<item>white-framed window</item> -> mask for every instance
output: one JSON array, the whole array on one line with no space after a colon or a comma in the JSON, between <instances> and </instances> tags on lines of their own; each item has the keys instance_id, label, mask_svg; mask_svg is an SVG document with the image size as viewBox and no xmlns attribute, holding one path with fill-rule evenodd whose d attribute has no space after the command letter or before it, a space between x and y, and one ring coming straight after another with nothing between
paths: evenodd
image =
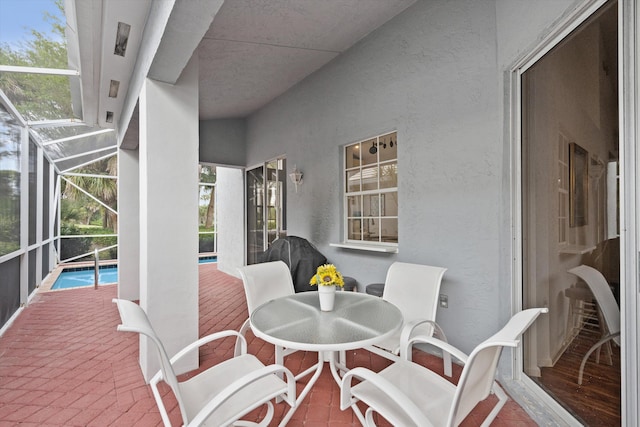
<instances>
[{"instance_id":1,"label":"white-framed window","mask_svg":"<svg viewBox=\"0 0 640 427\"><path fill-rule=\"evenodd\" d=\"M392 132L347 145L344 149L344 171L345 241L352 243L398 245L398 189L397 132Z\"/></svg>"}]
</instances>

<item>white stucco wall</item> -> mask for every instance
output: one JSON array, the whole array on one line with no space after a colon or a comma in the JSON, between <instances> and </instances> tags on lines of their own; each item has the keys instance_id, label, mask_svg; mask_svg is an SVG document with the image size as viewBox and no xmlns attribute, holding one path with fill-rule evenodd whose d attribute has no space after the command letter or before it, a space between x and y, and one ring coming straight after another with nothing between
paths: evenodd
<instances>
[{"instance_id":1,"label":"white stucco wall","mask_svg":"<svg viewBox=\"0 0 640 427\"><path fill-rule=\"evenodd\" d=\"M395 260L448 267L441 291L449 295L449 309L439 311L438 317L454 344L468 350L497 329L500 309L498 279L502 160L498 84L500 73L496 66L496 27L494 2L441 2L418 3L372 34L352 49L248 120L248 164L253 164L286 151L288 165L296 164L304 173L304 184L297 193L290 191L288 195L288 234L308 238L346 275L355 277L361 285L384 281L387 268ZM341 145L394 129L398 130L399 162L399 254L393 255L343 250L330 247L328 243L341 241Z\"/></svg>"},{"instance_id":2,"label":"white stucco wall","mask_svg":"<svg viewBox=\"0 0 640 427\"><path fill-rule=\"evenodd\" d=\"M119 209L118 234L119 243L118 250L118 297L127 300L140 300L140 210L139 201L140 197L139 172L139 149L134 150L120 150L118 158L118 171L119 175L118 184Z\"/></svg>"},{"instance_id":3,"label":"white stucco wall","mask_svg":"<svg viewBox=\"0 0 640 427\"><path fill-rule=\"evenodd\" d=\"M217 225L218 231L218 270L240 278L237 268L244 265L244 198L242 197L244 189L243 173L242 169L219 167L216 170L216 203L218 207Z\"/></svg>"},{"instance_id":4,"label":"white stucco wall","mask_svg":"<svg viewBox=\"0 0 640 427\"><path fill-rule=\"evenodd\" d=\"M196 231L198 227L198 65L196 57L188 65L177 83L173 85L146 79L140 97L140 141L139 145L140 191L140 304L145 311L170 357L198 338L198 237ZM159 361L150 341L141 337L140 346L140 361L144 376L148 380L159 368ZM198 367L198 354L194 353L186 356L175 368L178 374Z\"/></svg>"}]
</instances>

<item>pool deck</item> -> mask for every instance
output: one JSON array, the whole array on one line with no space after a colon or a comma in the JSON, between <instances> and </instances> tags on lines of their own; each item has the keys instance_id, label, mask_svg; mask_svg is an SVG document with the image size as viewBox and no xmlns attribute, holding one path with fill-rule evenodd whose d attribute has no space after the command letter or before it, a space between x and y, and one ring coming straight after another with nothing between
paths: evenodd
<instances>
[{"instance_id":1,"label":"pool deck","mask_svg":"<svg viewBox=\"0 0 640 427\"><path fill-rule=\"evenodd\" d=\"M145 384L138 363L138 335L116 332L116 326L120 323L116 306L111 301L117 294L117 286L105 285L97 289L83 288L54 291L40 290L0 338L0 426L145 426L161 426L162 422L149 386ZM221 330L238 329L247 317L247 309L241 280L218 271L216 263L200 264L200 308L200 336ZM293 416L288 426L355 426L360 424L350 411L339 410L339 389L326 368L314 387ZM509 400L492 425L497 426L536 426L535 422L514 401ZM388 365L388 361L365 350L347 352L348 366L365 366L377 371ZM273 363L274 347L248 332L248 351L267 363ZM285 364L296 373L316 362L316 353L297 352L285 358ZM208 367L214 358L231 355L233 344L224 342L221 346L201 352L202 367ZM463 421L462 426L478 426L490 409L490 404L483 402ZM180 417L175 399L166 387L162 387L163 395L173 425L180 425ZM415 350L414 360L442 374L442 363L440 359ZM287 405L280 403L275 406L274 426L282 417ZM251 413L248 419L258 420L263 413L261 408ZM454 377L456 381L460 373L460 367L454 365ZM298 383L298 391L304 386L305 378ZM490 397L487 402L494 403L496 398Z\"/></svg>"}]
</instances>

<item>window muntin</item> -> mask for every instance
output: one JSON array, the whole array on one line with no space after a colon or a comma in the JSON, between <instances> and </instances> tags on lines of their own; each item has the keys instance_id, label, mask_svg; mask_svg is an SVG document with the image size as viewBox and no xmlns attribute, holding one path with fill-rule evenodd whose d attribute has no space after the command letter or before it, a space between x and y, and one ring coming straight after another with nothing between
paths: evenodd
<instances>
[{"instance_id":1,"label":"window muntin","mask_svg":"<svg viewBox=\"0 0 640 427\"><path fill-rule=\"evenodd\" d=\"M37 224L37 183L39 178L37 168L37 145L31 140L29 143L28 155L29 161L29 172L28 176L29 183L28 198L29 196L28 239L28 244L32 245L36 243L37 231L36 232Z\"/></svg>"},{"instance_id":2,"label":"window muntin","mask_svg":"<svg viewBox=\"0 0 640 427\"><path fill-rule=\"evenodd\" d=\"M346 217L345 226L345 240L349 242L398 244L398 198L397 177L398 173L397 152L397 133L393 132L345 146L344 193Z\"/></svg>"}]
</instances>

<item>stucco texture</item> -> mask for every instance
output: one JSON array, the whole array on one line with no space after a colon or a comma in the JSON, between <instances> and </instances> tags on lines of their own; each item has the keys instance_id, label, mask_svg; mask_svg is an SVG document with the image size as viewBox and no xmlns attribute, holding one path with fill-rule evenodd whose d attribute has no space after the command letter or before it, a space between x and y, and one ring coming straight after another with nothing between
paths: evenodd
<instances>
[{"instance_id":1,"label":"stucco texture","mask_svg":"<svg viewBox=\"0 0 640 427\"><path fill-rule=\"evenodd\" d=\"M304 173L304 183L297 192L288 194L288 234L308 238L346 275L355 277L361 285L384 281L387 268L395 260L448 267L441 290L449 296L449 310L440 310L438 316L454 343L468 350L498 328L498 241L502 163L500 139L498 80L499 73L496 66L496 17L493 2L457 2L419 2L368 37L351 50L310 77L248 120L247 149L249 165L286 153L288 165L296 164ZM399 254L393 255L337 249L328 245L342 240L341 177L343 145L393 130L398 131L399 197Z\"/></svg>"}]
</instances>

